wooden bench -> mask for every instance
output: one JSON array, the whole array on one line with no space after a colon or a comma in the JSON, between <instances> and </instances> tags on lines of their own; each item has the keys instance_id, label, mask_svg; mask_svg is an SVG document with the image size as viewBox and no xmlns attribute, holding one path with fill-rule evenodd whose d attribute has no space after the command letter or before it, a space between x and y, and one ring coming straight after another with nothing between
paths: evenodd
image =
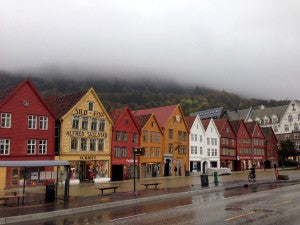
<instances>
[{"instance_id":1,"label":"wooden bench","mask_svg":"<svg viewBox=\"0 0 300 225\"><path fill-rule=\"evenodd\" d=\"M117 188L119 187L117 186L114 186L110 187L96 188L99 190L101 190L101 193L102 195L104 190L114 189L114 193L115 193Z\"/></svg>"},{"instance_id":2,"label":"wooden bench","mask_svg":"<svg viewBox=\"0 0 300 225\"><path fill-rule=\"evenodd\" d=\"M146 184L140 184L143 185L147 188L145 189L148 189L148 186L155 186L156 190L157 188L157 186L162 183L148 183Z\"/></svg>"},{"instance_id":3,"label":"wooden bench","mask_svg":"<svg viewBox=\"0 0 300 225\"><path fill-rule=\"evenodd\" d=\"M20 203L20 198L25 197L25 195L9 195L5 196L0 196L0 200L4 200L4 205L7 205L7 201L10 199L16 199L17 197L18 201L18 206Z\"/></svg>"}]
</instances>

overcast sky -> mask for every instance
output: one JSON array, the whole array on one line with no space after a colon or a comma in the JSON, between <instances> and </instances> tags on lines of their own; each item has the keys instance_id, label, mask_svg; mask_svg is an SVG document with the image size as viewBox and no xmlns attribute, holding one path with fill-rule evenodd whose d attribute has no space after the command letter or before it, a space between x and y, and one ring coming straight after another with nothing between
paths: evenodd
<instances>
[{"instance_id":1,"label":"overcast sky","mask_svg":"<svg viewBox=\"0 0 300 225\"><path fill-rule=\"evenodd\" d=\"M245 96L281 99L300 99L300 0L154 0L0 0L0 70L14 71L23 70L33 70L52 67L68 70L79 68L83 70L104 71L111 73L149 75L170 77L184 83L197 84L239 93Z\"/></svg>"}]
</instances>

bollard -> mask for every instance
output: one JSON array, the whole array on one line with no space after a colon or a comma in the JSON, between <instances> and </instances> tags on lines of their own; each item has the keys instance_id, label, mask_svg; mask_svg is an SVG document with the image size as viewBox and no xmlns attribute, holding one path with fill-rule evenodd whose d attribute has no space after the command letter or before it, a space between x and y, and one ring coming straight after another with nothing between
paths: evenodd
<instances>
[{"instance_id":1,"label":"bollard","mask_svg":"<svg viewBox=\"0 0 300 225\"><path fill-rule=\"evenodd\" d=\"M215 185L218 185L218 174L215 170L214 175L214 181Z\"/></svg>"}]
</instances>

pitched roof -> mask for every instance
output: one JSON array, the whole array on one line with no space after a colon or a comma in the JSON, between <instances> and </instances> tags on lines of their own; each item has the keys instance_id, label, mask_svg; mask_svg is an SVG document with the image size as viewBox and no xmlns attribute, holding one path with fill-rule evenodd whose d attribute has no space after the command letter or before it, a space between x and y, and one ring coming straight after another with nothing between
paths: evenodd
<instances>
[{"instance_id":1,"label":"pitched roof","mask_svg":"<svg viewBox=\"0 0 300 225\"><path fill-rule=\"evenodd\" d=\"M2 90L0 90L0 103L4 101L7 97L11 95L14 90L17 86L13 86Z\"/></svg>"},{"instance_id":2,"label":"pitched roof","mask_svg":"<svg viewBox=\"0 0 300 225\"><path fill-rule=\"evenodd\" d=\"M222 130L226 122L226 119L222 118L223 119L214 119L215 124L220 134L222 133Z\"/></svg>"},{"instance_id":3,"label":"pitched roof","mask_svg":"<svg viewBox=\"0 0 300 225\"><path fill-rule=\"evenodd\" d=\"M169 105L171 106L166 106L155 108L146 109L142 110L133 111L133 114L136 116L146 115L149 114L154 113L161 127L165 127L167 124L169 120L169 119L175 110L178 105Z\"/></svg>"},{"instance_id":4,"label":"pitched roof","mask_svg":"<svg viewBox=\"0 0 300 225\"><path fill-rule=\"evenodd\" d=\"M258 122L255 121L251 122L246 122L245 124L249 134L250 134L251 138L253 136L254 130L257 123Z\"/></svg>"},{"instance_id":5,"label":"pitched roof","mask_svg":"<svg viewBox=\"0 0 300 225\"><path fill-rule=\"evenodd\" d=\"M138 126L141 131L142 129L150 118L152 114L145 114L147 115L134 116Z\"/></svg>"},{"instance_id":6,"label":"pitched roof","mask_svg":"<svg viewBox=\"0 0 300 225\"><path fill-rule=\"evenodd\" d=\"M118 121L120 117L127 108L128 107L122 107L124 108L116 109L115 109L109 112L109 115L112 120L114 124Z\"/></svg>"},{"instance_id":7,"label":"pitched roof","mask_svg":"<svg viewBox=\"0 0 300 225\"><path fill-rule=\"evenodd\" d=\"M258 117L258 118L262 119L266 116L270 118L272 118L273 115L275 115L277 116L279 121L281 120L283 116L289 105L282 105L284 106L280 106L267 108L253 110L251 114L251 119L254 120Z\"/></svg>"},{"instance_id":8,"label":"pitched roof","mask_svg":"<svg viewBox=\"0 0 300 225\"><path fill-rule=\"evenodd\" d=\"M201 121L205 130L207 130L208 124L209 126L210 119L201 119Z\"/></svg>"},{"instance_id":9,"label":"pitched roof","mask_svg":"<svg viewBox=\"0 0 300 225\"><path fill-rule=\"evenodd\" d=\"M227 111L225 115L225 117L229 119L230 120L247 120L249 116L250 116L252 111L252 107L251 107L247 109L246 109L231 111Z\"/></svg>"},{"instance_id":10,"label":"pitched roof","mask_svg":"<svg viewBox=\"0 0 300 225\"><path fill-rule=\"evenodd\" d=\"M217 119L222 117L223 111L223 107L221 107L217 108L209 109L205 110L192 113L189 114L192 116L194 116L199 115L200 119L206 119L213 118Z\"/></svg>"},{"instance_id":11,"label":"pitched roof","mask_svg":"<svg viewBox=\"0 0 300 225\"><path fill-rule=\"evenodd\" d=\"M270 127L261 127L263 134L267 140L269 138L273 131L274 130Z\"/></svg>"},{"instance_id":12,"label":"pitched roof","mask_svg":"<svg viewBox=\"0 0 300 225\"><path fill-rule=\"evenodd\" d=\"M56 117L56 118L60 118L68 112L87 92L87 90L81 90L81 91L74 93L69 94L64 96L49 96L46 100L46 101L52 110Z\"/></svg>"},{"instance_id":13,"label":"pitched roof","mask_svg":"<svg viewBox=\"0 0 300 225\"><path fill-rule=\"evenodd\" d=\"M189 130L190 130L193 125L194 122L196 118L196 116L186 116L185 119L187 123Z\"/></svg>"},{"instance_id":14,"label":"pitched roof","mask_svg":"<svg viewBox=\"0 0 300 225\"><path fill-rule=\"evenodd\" d=\"M235 133L237 136L238 131L240 127L240 124L243 122L240 120L236 120L232 121L229 121L229 122Z\"/></svg>"}]
</instances>

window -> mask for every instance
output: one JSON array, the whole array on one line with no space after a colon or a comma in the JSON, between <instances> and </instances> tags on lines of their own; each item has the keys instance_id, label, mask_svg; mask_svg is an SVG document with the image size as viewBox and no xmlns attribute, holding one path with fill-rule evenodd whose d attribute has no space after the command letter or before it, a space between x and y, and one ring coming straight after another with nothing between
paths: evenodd
<instances>
[{"instance_id":1,"label":"window","mask_svg":"<svg viewBox=\"0 0 300 225\"><path fill-rule=\"evenodd\" d=\"M293 122L293 118L292 115L289 115L288 118L288 122Z\"/></svg>"},{"instance_id":2,"label":"window","mask_svg":"<svg viewBox=\"0 0 300 225\"><path fill-rule=\"evenodd\" d=\"M173 129L169 129L169 139L173 139Z\"/></svg>"},{"instance_id":3,"label":"window","mask_svg":"<svg viewBox=\"0 0 300 225\"><path fill-rule=\"evenodd\" d=\"M121 140L121 132L120 131L116 131L115 140L115 141L120 142Z\"/></svg>"},{"instance_id":4,"label":"window","mask_svg":"<svg viewBox=\"0 0 300 225\"><path fill-rule=\"evenodd\" d=\"M156 134L156 142L159 143L160 141L160 133L158 131Z\"/></svg>"},{"instance_id":5,"label":"window","mask_svg":"<svg viewBox=\"0 0 300 225\"><path fill-rule=\"evenodd\" d=\"M1 113L1 127L4 128L10 128L11 126L11 113Z\"/></svg>"},{"instance_id":6,"label":"window","mask_svg":"<svg viewBox=\"0 0 300 225\"><path fill-rule=\"evenodd\" d=\"M207 138L207 145L210 145L210 138Z\"/></svg>"},{"instance_id":7,"label":"window","mask_svg":"<svg viewBox=\"0 0 300 225\"><path fill-rule=\"evenodd\" d=\"M289 126L286 124L284 127L285 131L288 132L289 130Z\"/></svg>"},{"instance_id":8,"label":"window","mask_svg":"<svg viewBox=\"0 0 300 225\"><path fill-rule=\"evenodd\" d=\"M182 149L183 151L182 145L179 145L178 148L178 154L182 154Z\"/></svg>"},{"instance_id":9,"label":"window","mask_svg":"<svg viewBox=\"0 0 300 225\"><path fill-rule=\"evenodd\" d=\"M298 121L300 121L300 112L298 115Z\"/></svg>"},{"instance_id":10,"label":"window","mask_svg":"<svg viewBox=\"0 0 300 225\"><path fill-rule=\"evenodd\" d=\"M227 126L226 131L226 133L229 133L229 128Z\"/></svg>"},{"instance_id":11,"label":"window","mask_svg":"<svg viewBox=\"0 0 300 225\"><path fill-rule=\"evenodd\" d=\"M0 139L0 155L9 155L10 153L10 139Z\"/></svg>"},{"instance_id":12,"label":"window","mask_svg":"<svg viewBox=\"0 0 300 225\"><path fill-rule=\"evenodd\" d=\"M155 132L152 132L151 130L150 135L150 142L153 143L154 142L154 138Z\"/></svg>"},{"instance_id":13,"label":"window","mask_svg":"<svg viewBox=\"0 0 300 225\"><path fill-rule=\"evenodd\" d=\"M143 131L143 140L144 142L148 142L148 131Z\"/></svg>"},{"instance_id":14,"label":"window","mask_svg":"<svg viewBox=\"0 0 300 225\"><path fill-rule=\"evenodd\" d=\"M77 116L73 116L72 123L72 128L75 129L79 129L79 117Z\"/></svg>"},{"instance_id":15,"label":"window","mask_svg":"<svg viewBox=\"0 0 300 225\"><path fill-rule=\"evenodd\" d=\"M235 140L233 138L232 140L232 146L236 145L235 144Z\"/></svg>"},{"instance_id":16,"label":"window","mask_svg":"<svg viewBox=\"0 0 300 225\"><path fill-rule=\"evenodd\" d=\"M128 125L129 124L129 120L127 118L125 121L125 125Z\"/></svg>"},{"instance_id":17,"label":"window","mask_svg":"<svg viewBox=\"0 0 300 225\"><path fill-rule=\"evenodd\" d=\"M123 142L127 142L127 136L128 138L127 133L128 132L122 132L122 140Z\"/></svg>"},{"instance_id":18,"label":"window","mask_svg":"<svg viewBox=\"0 0 300 225\"><path fill-rule=\"evenodd\" d=\"M187 146L185 145L183 145L183 154L186 155L187 151ZM195 152L195 154L196 154L196 153Z\"/></svg>"},{"instance_id":19,"label":"window","mask_svg":"<svg viewBox=\"0 0 300 225\"><path fill-rule=\"evenodd\" d=\"M195 146L195 154L197 154L197 146Z\"/></svg>"},{"instance_id":20,"label":"window","mask_svg":"<svg viewBox=\"0 0 300 225\"><path fill-rule=\"evenodd\" d=\"M191 154L195 154L195 150L194 152L195 147L193 146L191 146Z\"/></svg>"},{"instance_id":21,"label":"window","mask_svg":"<svg viewBox=\"0 0 300 225\"><path fill-rule=\"evenodd\" d=\"M39 140L39 154L47 154L47 140Z\"/></svg>"},{"instance_id":22,"label":"window","mask_svg":"<svg viewBox=\"0 0 300 225\"><path fill-rule=\"evenodd\" d=\"M88 111L90 112L94 111L94 102L88 102Z\"/></svg>"},{"instance_id":23,"label":"window","mask_svg":"<svg viewBox=\"0 0 300 225\"><path fill-rule=\"evenodd\" d=\"M88 129L88 117L82 117L82 124L81 129L86 130Z\"/></svg>"},{"instance_id":24,"label":"window","mask_svg":"<svg viewBox=\"0 0 300 225\"><path fill-rule=\"evenodd\" d=\"M99 126L99 131L104 132L105 130L105 119L100 119Z\"/></svg>"},{"instance_id":25,"label":"window","mask_svg":"<svg viewBox=\"0 0 300 225\"><path fill-rule=\"evenodd\" d=\"M156 148L156 157L160 157L160 148Z\"/></svg>"},{"instance_id":26,"label":"window","mask_svg":"<svg viewBox=\"0 0 300 225\"><path fill-rule=\"evenodd\" d=\"M187 137L187 133L185 132L183 132L183 141L186 141ZM196 135L195 136L196 138ZM196 141L196 140L195 139L195 141Z\"/></svg>"},{"instance_id":27,"label":"window","mask_svg":"<svg viewBox=\"0 0 300 225\"><path fill-rule=\"evenodd\" d=\"M40 116L39 119L39 129L42 130L47 130L48 128L48 117L46 116Z\"/></svg>"},{"instance_id":28,"label":"window","mask_svg":"<svg viewBox=\"0 0 300 225\"><path fill-rule=\"evenodd\" d=\"M98 151L104 151L104 139L98 139Z\"/></svg>"},{"instance_id":29,"label":"window","mask_svg":"<svg viewBox=\"0 0 300 225\"><path fill-rule=\"evenodd\" d=\"M198 135L196 133L194 137L195 141L197 141L197 137Z\"/></svg>"},{"instance_id":30,"label":"window","mask_svg":"<svg viewBox=\"0 0 300 225\"><path fill-rule=\"evenodd\" d=\"M200 155L203 155L203 147L200 147Z\"/></svg>"},{"instance_id":31,"label":"window","mask_svg":"<svg viewBox=\"0 0 300 225\"><path fill-rule=\"evenodd\" d=\"M207 149L207 156L210 156L210 149Z\"/></svg>"},{"instance_id":32,"label":"window","mask_svg":"<svg viewBox=\"0 0 300 225\"><path fill-rule=\"evenodd\" d=\"M275 124L278 122L278 117L277 116L273 116L272 119L272 123Z\"/></svg>"},{"instance_id":33,"label":"window","mask_svg":"<svg viewBox=\"0 0 300 225\"><path fill-rule=\"evenodd\" d=\"M88 150L92 151L96 151L96 139L90 139L90 149Z\"/></svg>"},{"instance_id":34,"label":"window","mask_svg":"<svg viewBox=\"0 0 300 225\"><path fill-rule=\"evenodd\" d=\"M194 141L194 134L191 134L191 141Z\"/></svg>"},{"instance_id":35,"label":"window","mask_svg":"<svg viewBox=\"0 0 300 225\"><path fill-rule=\"evenodd\" d=\"M37 127L37 116L31 115L29 115L28 118L28 129L36 129Z\"/></svg>"},{"instance_id":36,"label":"window","mask_svg":"<svg viewBox=\"0 0 300 225\"><path fill-rule=\"evenodd\" d=\"M148 149L147 148L143 148L145 149L144 152L144 157L148 157L147 156Z\"/></svg>"},{"instance_id":37,"label":"window","mask_svg":"<svg viewBox=\"0 0 300 225\"><path fill-rule=\"evenodd\" d=\"M126 147L122 147L122 157L125 158L127 157L127 148Z\"/></svg>"},{"instance_id":38,"label":"window","mask_svg":"<svg viewBox=\"0 0 300 225\"><path fill-rule=\"evenodd\" d=\"M72 138L71 141L71 150L73 151L77 151L78 149L78 138Z\"/></svg>"},{"instance_id":39,"label":"window","mask_svg":"<svg viewBox=\"0 0 300 225\"><path fill-rule=\"evenodd\" d=\"M202 135L199 136L199 141L202 142Z\"/></svg>"},{"instance_id":40,"label":"window","mask_svg":"<svg viewBox=\"0 0 300 225\"><path fill-rule=\"evenodd\" d=\"M299 127L297 123L294 124L294 129L295 131L299 131Z\"/></svg>"},{"instance_id":41,"label":"window","mask_svg":"<svg viewBox=\"0 0 300 225\"><path fill-rule=\"evenodd\" d=\"M182 131L178 131L178 140L181 141L183 140L183 132Z\"/></svg>"},{"instance_id":42,"label":"window","mask_svg":"<svg viewBox=\"0 0 300 225\"><path fill-rule=\"evenodd\" d=\"M96 131L97 129L97 119L96 118L92 118L91 126L91 130Z\"/></svg>"},{"instance_id":43,"label":"window","mask_svg":"<svg viewBox=\"0 0 300 225\"><path fill-rule=\"evenodd\" d=\"M28 139L30 140L27 140L27 154L30 155L35 154L36 152L36 140L32 139Z\"/></svg>"},{"instance_id":44,"label":"window","mask_svg":"<svg viewBox=\"0 0 300 225\"><path fill-rule=\"evenodd\" d=\"M276 134L278 131L278 130L277 126L274 126L273 129Z\"/></svg>"},{"instance_id":45,"label":"window","mask_svg":"<svg viewBox=\"0 0 300 225\"><path fill-rule=\"evenodd\" d=\"M119 158L120 156L120 147L115 147L114 150L114 156L115 158Z\"/></svg>"},{"instance_id":46,"label":"window","mask_svg":"<svg viewBox=\"0 0 300 225\"><path fill-rule=\"evenodd\" d=\"M85 138L81 138L81 151L87 151L87 139Z\"/></svg>"},{"instance_id":47,"label":"window","mask_svg":"<svg viewBox=\"0 0 300 225\"><path fill-rule=\"evenodd\" d=\"M171 143L169 143L169 153L173 153L173 144Z\"/></svg>"},{"instance_id":48,"label":"window","mask_svg":"<svg viewBox=\"0 0 300 225\"><path fill-rule=\"evenodd\" d=\"M138 134L137 133L133 133L132 136L132 143L138 143Z\"/></svg>"},{"instance_id":49,"label":"window","mask_svg":"<svg viewBox=\"0 0 300 225\"><path fill-rule=\"evenodd\" d=\"M150 157L154 157L154 148L150 148Z\"/></svg>"}]
</instances>

